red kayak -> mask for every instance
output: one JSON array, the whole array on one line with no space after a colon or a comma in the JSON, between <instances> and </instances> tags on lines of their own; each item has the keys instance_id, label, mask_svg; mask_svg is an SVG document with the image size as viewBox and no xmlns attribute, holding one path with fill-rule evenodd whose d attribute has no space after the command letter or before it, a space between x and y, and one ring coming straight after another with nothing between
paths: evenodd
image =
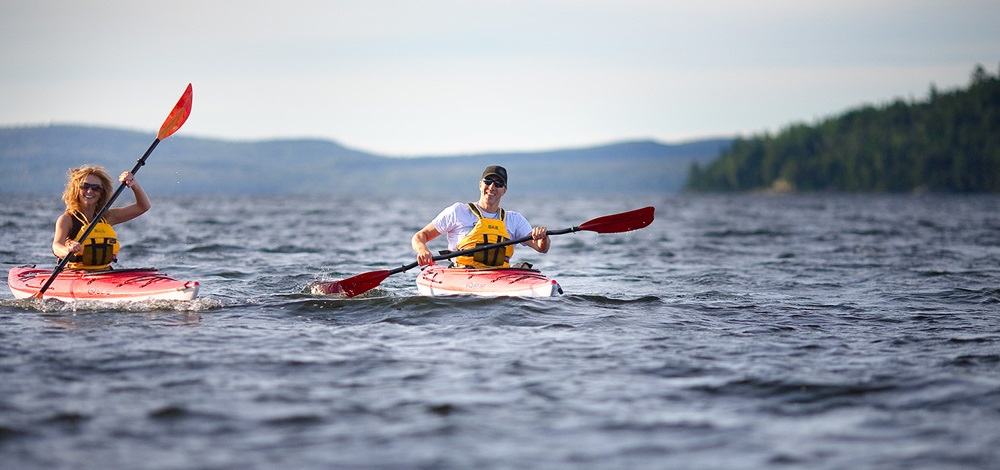
<instances>
[{"instance_id":1,"label":"red kayak","mask_svg":"<svg viewBox=\"0 0 1000 470\"><path fill-rule=\"evenodd\" d=\"M81 300L116 302L156 300L193 300L197 295L200 284L196 281L180 281L163 274L153 268L141 268L103 271L65 270L60 273L43 295L44 299L52 298L67 302ZM53 272L47 269L39 269L32 266L22 266L10 269L8 277L8 285L15 298L21 299L34 297Z\"/></svg>"},{"instance_id":2,"label":"red kayak","mask_svg":"<svg viewBox=\"0 0 1000 470\"><path fill-rule=\"evenodd\" d=\"M516 268L481 269L451 268L440 266L431 266L424 269L416 280L418 291L421 295L428 296L457 295L471 295L492 297L503 296L534 297L548 297L560 295L563 291L557 282L544 276L539 270Z\"/></svg>"}]
</instances>

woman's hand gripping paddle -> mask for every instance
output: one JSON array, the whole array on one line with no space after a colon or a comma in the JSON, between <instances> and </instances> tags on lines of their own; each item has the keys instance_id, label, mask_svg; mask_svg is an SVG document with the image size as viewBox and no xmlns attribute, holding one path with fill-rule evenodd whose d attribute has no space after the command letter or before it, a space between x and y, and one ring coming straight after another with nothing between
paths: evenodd
<instances>
[{"instance_id":1,"label":"woman's hand gripping paddle","mask_svg":"<svg viewBox=\"0 0 1000 470\"><path fill-rule=\"evenodd\" d=\"M643 228L649 225L654 219L654 207L650 206L632 211L609 215L593 219L571 228L547 231L549 235L557 235L581 231L592 231L598 233L617 233L626 232ZM359 295L378 286L386 277L417 267L418 263L414 262L391 270L373 271L357 275L343 280L316 284L311 286L311 292L315 294L336 294L352 297ZM443 260L487 250L525 242L531 239L531 235L519 239L493 244L479 246L472 249L453 252L433 257L435 261Z\"/></svg>"},{"instance_id":2,"label":"woman's hand gripping paddle","mask_svg":"<svg viewBox=\"0 0 1000 470\"><path fill-rule=\"evenodd\" d=\"M131 171L134 176L144 164L146 160L161 140L166 139L180 128L188 118L191 112L193 91L190 83L179 100L166 119L159 130L157 137L150 146ZM86 239L99 221L126 187L123 182L103 207L99 211L88 225L80 238L81 241ZM40 299L61 271L65 268L70 256L66 256L59 263L34 297Z\"/></svg>"}]
</instances>

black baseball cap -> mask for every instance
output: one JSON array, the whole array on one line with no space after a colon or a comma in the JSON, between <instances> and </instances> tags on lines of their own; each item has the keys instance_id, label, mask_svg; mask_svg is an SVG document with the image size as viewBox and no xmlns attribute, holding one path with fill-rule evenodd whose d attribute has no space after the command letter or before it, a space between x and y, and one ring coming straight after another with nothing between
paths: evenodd
<instances>
[{"instance_id":1,"label":"black baseball cap","mask_svg":"<svg viewBox=\"0 0 1000 470\"><path fill-rule=\"evenodd\" d=\"M482 177L484 178L488 176L493 175L499 177L504 184L507 185L507 172L505 168L501 166L495 165L491 165L486 168L483 172Z\"/></svg>"}]
</instances>

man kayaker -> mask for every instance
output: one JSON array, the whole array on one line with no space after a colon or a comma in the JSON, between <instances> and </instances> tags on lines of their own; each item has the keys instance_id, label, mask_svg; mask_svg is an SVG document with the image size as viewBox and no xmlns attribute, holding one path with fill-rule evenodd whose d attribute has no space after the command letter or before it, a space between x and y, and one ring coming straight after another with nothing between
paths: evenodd
<instances>
[{"instance_id":1,"label":"man kayaker","mask_svg":"<svg viewBox=\"0 0 1000 470\"><path fill-rule=\"evenodd\" d=\"M480 197L478 202L463 203L458 202L444 209L425 227L412 236L411 245L416 254L419 265L425 266L434 264L433 256L426 243L442 234L447 234L448 247L451 251L471 249L477 246L502 242L531 235L532 240L522 243L541 253L549 251L550 243L546 227L532 227L520 213L505 210L500 207L500 202L507 189L508 178L506 168L492 164L485 169L479 182ZM513 252L513 244L454 258L455 266L475 268L495 268L510 267L510 258Z\"/></svg>"},{"instance_id":2,"label":"man kayaker","mask_svg":"<svg viewBox=\"0 0 1000 470\"><path fill-rule=\"evenodd\" d=\"M107 270L119 251L119 243L112 226L133 219L146 212L151 206L149 199L131 172L123 172L118 179L132 190L136 203L120 208L112 208L106 211L86 240L78 240L97 213L111 198L112 180L103 168L95 166L83 166L69 171L67 183L62 197L66 205L66 212L56 220L52 249L55 256L61 259L67 256L72 256L65 266L70 269Z\"/></svg>"}]
</instances>

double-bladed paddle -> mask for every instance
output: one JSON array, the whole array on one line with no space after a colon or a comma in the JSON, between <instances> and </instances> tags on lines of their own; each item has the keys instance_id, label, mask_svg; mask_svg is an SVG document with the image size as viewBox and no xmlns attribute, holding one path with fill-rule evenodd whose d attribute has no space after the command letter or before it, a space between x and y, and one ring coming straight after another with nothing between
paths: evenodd
<instances>
[{"instance_id":1,"label":"double-bladed paddle","mask_svg":"<svg viewBox=\"0 0 1000 470\"><path fill-rule=\"evenodd\" d=\"M599 217L570 228L558 230L549 230L548 235L557 235L582 231L592 231L598 233L620 233L640 229L649 225L654 220L654 207L650 206L631 211ZM391 270L371 271L342 280L315 284L310 287L313 294L339 294L349 297L354 297L376 287L390 275L403 272L418 266L418 262L414 262ZM525 242L532 239L530 235L518 239L492 244L478 246L475 248L453 252L433 257L437 261L453 258L496 248Z\"/></svg>"},{"instance_id":2,"label":"double-bladed paddle","mask_svg":"<svg viewBox=\"0 0 1000 470\"><path fill-rule=\"evenodd\" d=\"M157 137L142 156L131 171L134 176L144 164L146 160L161 140L165 139L174 133L185 123L191 112L193 90L190 83L179 100L166 119L159 130ZM99 221L126 187L125 183L121 183L107 202L95 216L87 226L79 240L85 240L93 230ZM40 299L58 275L65 267L71 257L67 254L59 263L34 297Z\"/></svg>"}]
</instances>

